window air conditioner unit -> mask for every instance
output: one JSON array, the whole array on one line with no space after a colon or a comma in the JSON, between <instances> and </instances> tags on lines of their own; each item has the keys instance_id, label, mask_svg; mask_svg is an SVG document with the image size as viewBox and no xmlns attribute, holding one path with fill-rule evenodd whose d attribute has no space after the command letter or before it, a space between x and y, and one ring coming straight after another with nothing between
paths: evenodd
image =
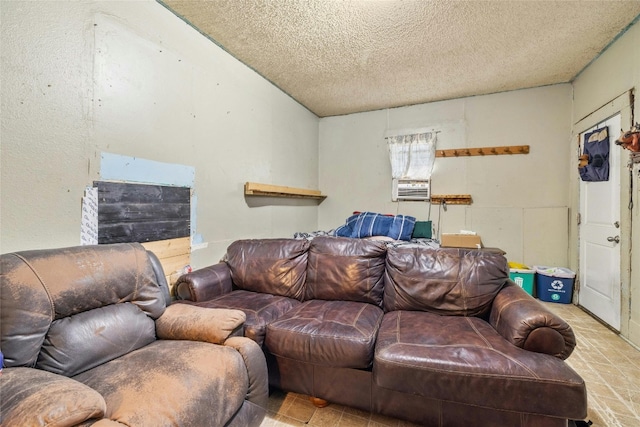
<instances>
[{"instance_id":1,"label":"window air conditioner unit","mask_svg":"<svg viewBox=\"0 0 640 427\"><path fill-rule=\"evenodd\" d=\"M392 201L430 201L430 180L426 179L422 180L410 179L393 179L392 196Z\"/></svg>"}]
</instances>

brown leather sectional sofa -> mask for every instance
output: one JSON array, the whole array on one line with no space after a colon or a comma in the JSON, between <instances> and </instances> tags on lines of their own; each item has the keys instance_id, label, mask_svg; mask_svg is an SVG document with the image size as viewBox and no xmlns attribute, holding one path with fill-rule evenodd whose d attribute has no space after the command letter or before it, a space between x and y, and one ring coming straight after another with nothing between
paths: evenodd
<instances>
[{"instance_id":1,"label":"brown leather sectional sofa","mask_svg":"<svg viewBox=\"0 0 640 427\"><path fill-rule=\"evenodd\" d=\"M570 326L509 280L505 256L489 251L388 245L380 241L318 236L311 241L288 239L240 240L229 245L225 261L193 272L178 279L177 293L186 303L205 307L241 309L246 315L244 333L262 346L268 362L270 386L410 421L427 426L562 427L570 420L586 417L587 397L584 380L564 362L577 344Z\"/></svg>"},{"instance_id":2,"label":"brown leather sectional sofa","mask_svg":"<svg viewBox=\"0 0 640 427\"><path fill-rule=\"evenodd\" d=\"M150 426L212 426L259 426L264 418L268 395L267 368L261 348L253 341L241 336L245 314L237 310L211 310L179 304L167 305L169 294L162 268L156 257L138 244L116 244L20 252L0 256L0 347L5 359L5 368L0 376L0 425L6 427L21 426Z\"/></svg>"}]
</instances>

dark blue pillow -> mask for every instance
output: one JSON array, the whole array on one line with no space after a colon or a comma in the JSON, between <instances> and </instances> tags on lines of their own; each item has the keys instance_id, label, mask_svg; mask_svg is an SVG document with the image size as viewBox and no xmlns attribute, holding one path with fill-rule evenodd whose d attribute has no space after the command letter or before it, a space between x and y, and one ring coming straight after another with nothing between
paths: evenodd
<instances>
[{"instance_id":1,"label":"dark blue pillow","mask_svg":"<svg viewBox=\"0 0 640 427\"><path fill-rule=\"evenodd\" d=\"M339 237L351 237L351 236L353 232L353 227L358 217L358 215L353 214L355 215L353 215L347 219L346 224L343 225L338 227L335 231L335 235Z\"/></svg>"},{"instance_id":2,"label":"dark blue pillow","mask_svg":"<svg viewBox=\"0 0 640 427\"><path fill-rule=\"evenodd\" d=\"M387 235L392 238L398 240L410 240L415 226L416 218L411 216L403 215L394 216Z\"/></svg>"},{"instance_id":3,"label":"dark blue pillow","mask_svg":"<svg viewBox=\"0 0 640 427\"><path fill-rule=\"evenodd\" d=\"M393 217L371 212L364 212L359 214L353 227L351 237L356 238L360 238L374 236L387 236L393 221Z\"/></svg>"}]
</instances>

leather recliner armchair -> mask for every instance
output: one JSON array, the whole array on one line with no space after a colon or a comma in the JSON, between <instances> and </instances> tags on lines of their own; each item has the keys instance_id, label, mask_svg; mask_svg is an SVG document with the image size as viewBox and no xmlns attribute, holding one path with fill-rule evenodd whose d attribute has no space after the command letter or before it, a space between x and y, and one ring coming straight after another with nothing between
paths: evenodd
<instances>
[{"instance_id":1,"label":"leather recliner armchair","mask_svg":"<svg viewBox=\"0 0 640 427\"><path fill-rule=\"evenodd\" d=\"M1 313L0 342L5 364L0 380L3 396L0 409L0 423L4 426L117 426L259 426L264 417L268 391L266 363L260 347L250 339L242 337L245 314L237 310L214 310L181 304L169 305L168 290L162 268L154 255L139 244L114 244L19 252L0 256Z\"/></svg>"}]
</instances>

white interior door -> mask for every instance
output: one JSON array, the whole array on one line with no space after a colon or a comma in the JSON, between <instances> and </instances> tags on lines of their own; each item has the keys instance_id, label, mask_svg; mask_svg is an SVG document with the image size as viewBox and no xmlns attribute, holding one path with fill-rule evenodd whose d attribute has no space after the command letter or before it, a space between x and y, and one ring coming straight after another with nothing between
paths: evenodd
<instances>
[{"instance_id":1,"label":"white interior door","mask_svg":"<svg viewBox=\"0 0 640 427\"><path fill-rule=\"evenodd\" d=\"M610 169L608 181L594 182L580 181L580 248L579 277L580 281L579 304L615 329L620 330L621 299L620 260L620 170L621 148L613 143L621 128L621 116L618 114L586 132L607 126L610 138ZM583 144L584 132L579 138Z\"/></svg>"}]
</instances>

